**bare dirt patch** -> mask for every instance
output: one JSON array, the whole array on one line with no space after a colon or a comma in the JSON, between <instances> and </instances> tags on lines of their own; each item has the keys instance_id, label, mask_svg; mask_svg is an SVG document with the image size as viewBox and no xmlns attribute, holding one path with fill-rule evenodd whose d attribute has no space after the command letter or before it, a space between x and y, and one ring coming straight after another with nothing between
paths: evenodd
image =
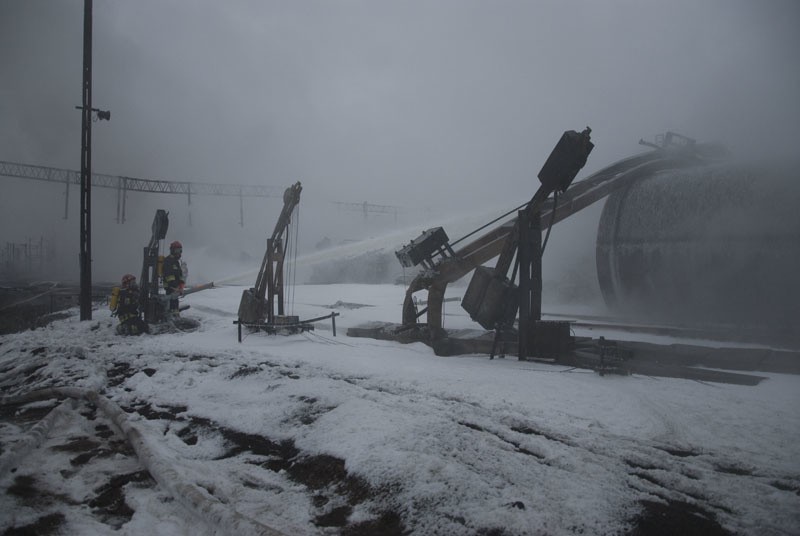
<instances>
[{"instance_id":1,"label":"bare dirt patch","mask_svg":"<svg viewBox=\"0 0 800 536\"><path fill-rule=\"evenodd\" d=\"M145 487L155 487L155 482L146 470L113 476L107 483L95 489L96 496L88 501L88 505L93 509L93 513L99 517L105 523L115 528L119 529L132 518L134 511L125 501L125 487L131 483L136 483Z\"/></svg>"},{"instance_id":2,"label":"bare dirt patch","mask_svg":"<svg viewBox=\"0 0 800 536\"><path fill-rule=\"evenodd\" d=\"M9 528L3 534L3 536L31 536L36 535L45 536L59 533L61 527L65 521L65 516L59 512L47 514L39 518L34 522L23 526Z\"/></svg>"},{"instance_id":3,"label":"bare dirt patch","mask_svg":"<svg viewBox=\"0 0 800 536\"><path fill-rule=\"evenodd\" d=\"M304 485L308 490L311 502L318 510L313 522L320 528L340 528L343 535L362 536L377 534L392 536L407 533L400 515L392 511L378 511L374 519L350 524L349 518L355 506L374 499L381 499L383 494L357 475L350 474L346 469L344 460L330 455L308 455L301 452L291 440L276 441L264 436L242 432L221 425L209 419L184 414L186 407L162 407L155 409L148 403L134 405L136 411L148 419L166 419L185 424L176 434L188 445L196 444L199 436L208 436L217 434L223 438L226 445L225 453L215 459L226 459L245 454L260 457L248 462L277 473L282 472L295 482Z\"/></svg>"},{"instance_id":4,"label":"bare dirt patch","mask_svg":"<svg viewBox=\"0 0 800 536\"><path fill-rule=\"evenodd\" d=\"M627 536L672 536L678 534L685 536L733 536L730 532L726 531L716 520L715 516L697 506L681 501L669 501L659 502L643 499L640 503L643 510L633 521L633 528Z\"/></svg>"}]
</instances>

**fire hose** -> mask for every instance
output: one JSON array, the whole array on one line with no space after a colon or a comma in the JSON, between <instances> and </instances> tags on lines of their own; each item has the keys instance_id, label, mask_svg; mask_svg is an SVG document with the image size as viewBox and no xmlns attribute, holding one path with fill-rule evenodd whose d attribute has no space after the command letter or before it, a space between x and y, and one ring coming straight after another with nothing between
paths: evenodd
<instances>
[{"instance_id":1,"label":"fire hose","mask_svg":"<svg viewBox=\"0 0 800 536\"><path fill-rule=\"evenodd\" d=\"M0 399L0 405L21 404L39 400L68 397L73 400L65 401L34 426L28 435L14 451L0 458L0 478L19 463L23 457L41 444L58 419L64 416L73 406L75 400L83 400L93 404L109 418L120 434L124 436L145 468L158 484L193 514L203 520L217 533L260 536L285 536L281 532L248 517L212 498L201 487L186 481L179 473L156 455L146 436L128 420L127 415L116 403L92 390L68 387L56 387L39 390L20 396L5 396Z\"/></svg>"}]
</instances>

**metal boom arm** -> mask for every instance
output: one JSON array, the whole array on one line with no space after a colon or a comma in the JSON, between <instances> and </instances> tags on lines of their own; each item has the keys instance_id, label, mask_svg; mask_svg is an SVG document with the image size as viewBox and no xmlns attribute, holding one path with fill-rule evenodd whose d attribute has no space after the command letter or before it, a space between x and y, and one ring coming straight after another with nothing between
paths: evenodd
<instances>
[{"instance_id":1,"label":"metal boom arm","mask_svg":"<svg viewBox=\"0 0 800 536\"><path fill-rule=\"evenodd\" d=\"M559 196L557 208L551 199L542 199L543 193L541 188L527 206L528 214L533 215L538 211L542 223L557 223L604 198L616 190L658 171L696 165L703 161L697 150L669 150L664 147L653 151L628 158L615 163L576 183ZM406 292L402 316L403 325L408 326L415 324L418 316L412 294L422 290L428 290L427 325L434 329L442 329L442 304L447 285L461 278L477 267L510 250L509 245L517 225L517 217L494 228L457 250L453 256L441 258L432 271L428 270L421 273L411 282Z\"/></svg>"},{"instance_id":2,"label":"metal boom arm","mask_svg":"<svg viewBox=\"0 0 800 536\"><path fill-rule=\"evenodd\" d=\"M262 322L266 319L268 323L273 323L276 305L278 315L284 315L283 290L283 273L284 253L283 236L291 221L292 214L299 203L302 189L301 183L297 182L284 191L284 206L279 216L272 234L267 240L267 248L254 287L244 291L239 309L239 320L246 323L255 323Z\"/></svg>"}]
</instances>

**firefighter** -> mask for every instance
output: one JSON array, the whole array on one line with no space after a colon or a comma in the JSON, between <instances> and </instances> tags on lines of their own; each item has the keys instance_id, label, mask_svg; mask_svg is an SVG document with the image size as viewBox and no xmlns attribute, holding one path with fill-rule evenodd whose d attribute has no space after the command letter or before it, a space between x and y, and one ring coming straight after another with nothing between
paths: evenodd
<instances>
[{"instance_id":1,"label":"firefighter","mask_svg":"<svg viewBox=\"0 0 800 536\"><path fill-rule=\"evenodd\" d=\"M116 329L118 334L123 335L138 335L149 332L149 327L142 319L139 312L139 303L140 297L139 288L134 275L130 274L126 274L122 278L117 305L115 313L119 320L119 324Z\"/></svg>"},{"instance_id":2,"label":"firefighter","mask_svg":"<svg viewBox=\"0 0 800 536\"><path fill-rule=\"evenodd\" d=\"M170 245L170 254L164 258L163 269L163 286L168 297L170 297L169 304L169 309L170 313L177 314L179 309L178 297L182 295L185 283L185 280L181 264L182 244L178 241L173 241Z\"/></svg>"}]
</instances>

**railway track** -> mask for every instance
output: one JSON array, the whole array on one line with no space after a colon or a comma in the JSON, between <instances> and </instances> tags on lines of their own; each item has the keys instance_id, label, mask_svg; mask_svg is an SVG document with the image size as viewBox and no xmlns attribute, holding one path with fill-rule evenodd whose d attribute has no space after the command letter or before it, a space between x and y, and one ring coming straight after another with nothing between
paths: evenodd
<instances>
[{"instance_id":1,"label":"railway track","mask_svg":"<svg viewBox=\"0 0 800 536\"><path fill-rule=\"evenodd\" d=\"M800 334L787 327L782 329L776 326L739 326L731 324L700 324L688 325L642 322L624 318L611 316L556 313L543 313L542 319L568 321L573 329L593 331L602 331L663 336L681 339L712 341L717 343L761 346L790 349L800 349Z\"/></svg>"}]
</instances>

